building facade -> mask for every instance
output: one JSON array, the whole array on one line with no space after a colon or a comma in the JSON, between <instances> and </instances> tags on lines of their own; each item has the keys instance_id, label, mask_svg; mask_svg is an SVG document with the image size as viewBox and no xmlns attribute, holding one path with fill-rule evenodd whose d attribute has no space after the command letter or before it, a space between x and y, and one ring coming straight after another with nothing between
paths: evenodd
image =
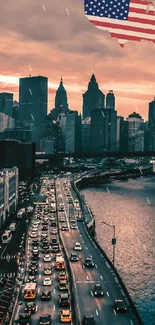
<instances>
[{"instance_id":1,"label":"building facade","mask_svg":"<svg viewBox=\"0 0 155 325\"><path fill-rule=\"evenodd\" d=\"M13 112L13 95L12 93L8 93L4 92L5 93L0 93L0 112L3 113L11 118L12 118Z\"/></svg>"},{"instance_id":2,"label":"building facade","mask_svg":"<svg viewBox=\"0 0 155 325\"><path fill-rule=\"evenodd\" d=\"M113 91L114 90L110 90L108 94L106 96L106 109L111 109L115 110L115 97Z\"/></svg>"},{"instance_id":3,"label":"building facade","mask_svg":"<svg viewBox=\"0 0 155 325\"><path fill-rule=\"evenodd\" d=\"M81 146L82 152L86 153L91 151L91 118L87 117L89 118L82 119L81 130Z\"/></svg>"},{"instance_id":4,"label":"building facade","mask_svg":"<svg viewBox=\"0 0 155 325\"><path fill-rule=\"evenodd\" d=\"M131 151L144 151L144 121L140 115L138 113L134 112L131 114L130 114L126 120L128 123L128 150Z\"/></svg>"},{"instance_id":5,"label":"building facade","mask_svg":"<svg viewBox=\"0 0 155 325\"><path fill-rule=\"evenodd\" d=\"M150 151L154 151L155 149L155 96L153 100L153 101L149 103L149 107L148 126L150 132L149 133L150 138L149 149Z\"/></svg>"},{"instance_id":6,"label":"building facade","mask_svg":"<svg viewBox=\"0 0 155 325\"><path fill-rule=\"evenodd\" d=\"M91 111L91 151L94 152L101 152L105 151L105 118L104 109L95 109Z\"/></svg>"},{"instance_id":7,"label":"building facade","mask_svg":"<svg viewBox=\"0 0 155 325\"><path fill-rule=\"evenodd\" d=\"M81 116L78 115L78 112L74 111L69 111L66 116L66 120L65 137L65 152L68 153L80 152L81 138Z\"/></svg>"},{"instance_id":8,"label":"building facade","mask_svg":"<svg viewBox=\"0 0 155 325\"><path fill-rule=\"evenodd\" d=\"M0 229L4 226L7 220L7 219L12 212L16 211L17 206L18 202L18 189L19 181L18 168L14 167L13 168L7 169L2 169L0 173Z\"/></svg>"}]
</instances>

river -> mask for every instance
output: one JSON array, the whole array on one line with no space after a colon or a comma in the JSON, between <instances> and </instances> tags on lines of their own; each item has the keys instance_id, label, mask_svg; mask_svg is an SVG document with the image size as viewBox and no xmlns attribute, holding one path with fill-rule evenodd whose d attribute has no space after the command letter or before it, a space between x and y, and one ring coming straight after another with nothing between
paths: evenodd
<instances>
[{"instance_id":1,"label":"river","mask_svg":"<svg viewBox=\"0 0 155 325\"><path fill-rule=\"evenodd\" d=\"M93 188L88 188L81 191L95 216L97 239L100 245L105 251L112 261L112 248L111 241L113 234L113 229L102 223L103 221L116 226L116 236L117 240L115 265L122 277L135 303L143 321L144 325L155 325L155 177L142 177L135 180L128 180L127 182L115 181L113 183L105 185L100 185Z\"/></svg>"}]
</instances>

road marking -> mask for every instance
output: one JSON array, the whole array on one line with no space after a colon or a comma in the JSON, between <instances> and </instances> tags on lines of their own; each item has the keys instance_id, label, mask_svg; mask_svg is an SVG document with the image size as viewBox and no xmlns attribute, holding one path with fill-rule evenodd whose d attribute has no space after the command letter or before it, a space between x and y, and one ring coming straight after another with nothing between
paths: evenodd
<instances>
[{"instance_id":1,"label":"road marking","mask_svg":"<svg viewBox=\"0 0 155 325\"><path fill-rule=\"evenodd\" d=\"M96 281L76 281L76 284L85 284L92 283L96 283ZM98 280L98 282L99 282L99 281Z\"/></svg>"},{"instance_id":2,"label":"road marking","mask_svg":"<svg viewBox=\"0 0 155 325\"><path fill-rule=\"evenodd\" d=\"M55 288L54 290L54 295L55 293Z\"/></svg>"},{"instance_id":3,"label":"road marking","mask_svg":"<svg viewBox=\"0 0 155 325\"><path fill-rule=\"evenodd\" d=\"M89 280L89 276L87 276L87 280Z\"/></svg>"},{"instance_id":4,"label":"road marking","mask_svg":"<svg viewBox=\"0 0 155 325\"><path fill-rule=\"evenodd\" d=\"M40 288L38 288L38 294L40 292Z\"/></svg>"},{"instance_id":5,"label":"road marking","mask_svg":"<svg viewBox=\"0 0 155 325\"><path fill-rule=\"evenodd\" d=\"M55 275L54 273L54 277L55 279Z\"/></svg>"},{"instance_id":6,"label":"road marking","mask_svg":"<svg viewBox=\"0 0 155 325\"><path fill-rule=\"evenodd\" d=\"M109 298L109 293L107 291L106 293Z\"/></svg>"},{"instance_id":7,"label":"road marking","mask_svg":"<svg viewBox=\"0 0 155 325\"><path fill-rule=\"evenodd\" d=\"M99 314L97 308L96 310L96 314L98 317Z\"/></svg>"},{"instance_id":8,"label":"road marking","mask_svg":"<svg viewBox=\"0 0 155 325\"><path fill-rule=\"evenodd\" d=\"M130 321L131 325L133 325L133 321L131 319Z\"/></svg>"},{"instance_id":9,"label":"road marking","mask_svg":"<svg viewBox=\"0 0 155 325\"><path fill-rule=\"evenodd\" d=\"M39 267L41 267L41 263L40 262Z\"/></svg>"},{"instance_id":10,"label":"road marking","mask_svg":"<svg viewBox=\"0 0 155 325\"><path fill-rule=\"evenodd\" d=\"M114 314L116 315L116 311L113 309Z\"/></svg>"},{"instance_id":11,"label":"road marking","mask_svg":"<svg viewBox=\"0 0 155 325\"><path fill-rule=\"evenodd\" d=\"M41 278L41 274L39 274L39 278Z\"/></svg>"},{"instance_id":12,"label":"road marking","mask_svg":"<svg viewBox=\"0 0 155 325\"><path fill-rule=\"evenodd\" d=\"M91 258L94 256L90 255L90 259Z\"/></svg>"},{"instance_id":13,"label":"road marking","mask_svg":"<svg viewBox=\"0 0 155 325\"><path fill-rule=\"evenodd\" d=\"M88 250L88 247L86 247L86 250Z\"/></svg>"},{"instance_id":14,"label":"road marking","mask_svg":"<svg viewBox=\"0 0 155 325\"><path fill-rule=\"evenodd\" d=\"M38 309L38 305L36 305L36 312Z\"/></svg>"},{"instance_id":15,"label":"road marking","mask_svg":"<svg viewBox=\"0 0 155 325\"><path fill-rule=\"evenodd\" d=\"M91 292L92 298L94 296L92 290Z\"/></svg>"},{"instance_id":16,"label":"road marking","mask_svg":"<svg viewBox=\"0 0 155 325\"><path fill-rule=\"evenodd\" d=\"M102 274L101 276L100 274L100 278L103 280Z\"/></svg>"},{"instance_id":17,"label":"road marking","mask_svg":"<svg viewBox=\"0 0 155 325\"><path fill-rule=\"evenodd\" d=\"M97 264L95 264L95 267L98 268Z\"/></svg>"},{"instance_id":18,"label":"road marking","mask_svg":"<svg viewBox=\"0 0 155 325\"><path fill-rule=\"evenodd\" d=\"M54 311L55 309L55 304L53 307Z\"/></svg>"}]
</instances>

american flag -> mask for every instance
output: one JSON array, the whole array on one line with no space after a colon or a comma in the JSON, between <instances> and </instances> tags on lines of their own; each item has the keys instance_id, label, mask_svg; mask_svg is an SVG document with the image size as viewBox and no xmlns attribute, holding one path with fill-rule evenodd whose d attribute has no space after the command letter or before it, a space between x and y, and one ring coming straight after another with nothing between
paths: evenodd
<instances>
[{"instance_id":1,"label":"american flag","mask_svg":"<svg viewBox=\"0 0 155 325\"><path fill-rule=\"evenodd\" d=\"M151 41L155 43L155 8L152 4L152 1L134 0L84 0L84 6L85 14L88 19L92 23L97 27L102 30L110 32L111 37L117 38L121 46L124 47L124 44L129 41L139 41L144 40Z\"/></svg>"}]
</instances>

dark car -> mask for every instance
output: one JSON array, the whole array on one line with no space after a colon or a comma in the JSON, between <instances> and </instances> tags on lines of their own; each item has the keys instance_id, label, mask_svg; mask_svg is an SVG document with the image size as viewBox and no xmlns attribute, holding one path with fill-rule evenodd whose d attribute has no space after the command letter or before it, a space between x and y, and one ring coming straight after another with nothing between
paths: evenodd
<instances>
[{"instance_id":1,"label":"dark car","mask_svg":"<svg viewBox=\"0 0 155 325\"><path fill-rule=\"evenodd\" d=\"M36 261L32 261L31 260L30 267L35 266L37 269L38 266L38 262Z\"/></svg>"},{"instance_id":2,"label":"dark car","mask_svg":"<svg viewBox=\"0 0 155 325\"><path fill-rule=\"evenodd\" d=\"M45 301L49 301L51 298L51 292L49 291L43 291L41 297L42 300Z\"/></svg>"},{"instance_id":3,"label":"dark car","mask_svg":"<svg viewBox=\"0 0 155 325\"><path fill-rule=\"evenodd\" d=\"M51 247L52 252L55 253L59 252L59 245L55 245Z\"/></svg>"},{"instance_id":4,"label":"dark car","mask_svg":"<svg viewBox=\"0 0 155 325\"><path fill-rule=\"evenodd\" d=\"M44 315L39 316L39 325L50 325L51 323L51 316L47 314L42 314Z\"/></svg>"},{"instance_id":5,"label":"dark car","mask_svg":"<svg viewBox=\"0 0 155 325\"><path fill-rule=\"evenodd\" d=\"M116 300L114 302L114 307L115 311L120 312L126 312L127 311L127 307L124 301L120 299Z\"/></svg>"},{"instance_id":6,"label":"dark car","mask_svg":"<svg viewBox=\"0 0 155 325\"><path fill-rule=\"evenodd\" d=\"M70 260L70 261L75 262L77 262L79 260L79 256L76 254L75 253L71 253Z\"/></svg>"},{"instance_id":7,"label":"dark car","mask_svg":"<svg viewBox=\"0 0 155 325\"><path fill-rule=\"evenodd\" d=\"M94 296L98 297L99 296L103 296L104 294L103 289L101 285L102 284L95 284L92 291L93 291Z\"/></svg>"},{"instance_id":8,"label":"dark car","mask_svg":"<svg viewBox=\"0 0 155 325\"><path fill-rule=\"evenodd\" d=\"M37 268L33 266L29 269L29 274L34 275L38 274L37 273Z\"/></svg>"},{"instance_id":9,"label":"dark car","mask_svg":"<svg viewBox=\"0 0 155 325\"><path fill-rule=\"evenodd\" d=\"M58 245L58 242L57 238L52 238L51 241L51 245L53 246Z\"/></svg>"},{"instance_id":10,"label":"dark car","mask_svg":"<svg viewBox=\"0 0 155 325\"><path fill-rule=\"evenodd\" d=\"M19 320L18 318L17 324L20 325L24 324L27 325L31 325L31 316L27 313L23 313L19 315Z\"/></svg>"},{"instance_id":11,"label":"dark car","mask_svg":"<svg viewBox=\"0 0 155 325\"><path fill-rule=\"evenodd\" d=\"M25 308L25 312L31 315L33 313L35 313L36 309L36 304L35 303L31 301L31 302L26 303Z\"/></svg>"},{"instance_id":12,"label":"dark car","mask_svg":"<svg viewBox=\"0 0 155 325\"><path fill-rule=\"evenodd\" d=\"M64 231L68 231L69 229L67 225L65 225L61 227L61 230Z\"/></svg>"},{"instance_id":13,"label":"dark car","mask_svg":"<svg viewBox=\"0 0 155 325\"><path fill-rule=\"evenodd\" d=\"M60 294L59 297L59 306L64 307L70 306L70 301L68 293L63 293L65 294Z\"/></svg>"},{"instance_id":14,"label":"dark car","mask_svg":"<svg viewBox=\"0 0 155 325\"><path fill-rule=\"evenodd\" d=\"M93 268L94 266L94 262L93 264L92 258L86 258L85 263L84 261L84 266L88 268Z\"/></svg>"},{"instance_id":15,"label":"dark car","mask_svg":"<svg viewBox=\"0 0 155 325\"><path fill-rule=\"evenodd\" d=\"M34 246L38 246L39 245L38 240L39 239L35 238L32 240L32 245Z\"/></svg>"},{"instance_id":16,"label":"dark car","mask_svg":"<svg viewBox=\"0 0 155 325\"><path fill-rule=\"evenodd\" d=\"M93 315L86 315L88 316L84 316L82 321L82 325L96 325L96 323Z\"/></svg>"},{"instance_id":17,"label":"dark car","mask_svg":"<svg viewBox=\"0 0 155 325\"><path fill-rule=\"evenodd\" d=\"M37 280L35 276L29 276L27 279L28 284L29 283L32 282L36 283L36 279Z\"/></svg>"}]
</instances>

